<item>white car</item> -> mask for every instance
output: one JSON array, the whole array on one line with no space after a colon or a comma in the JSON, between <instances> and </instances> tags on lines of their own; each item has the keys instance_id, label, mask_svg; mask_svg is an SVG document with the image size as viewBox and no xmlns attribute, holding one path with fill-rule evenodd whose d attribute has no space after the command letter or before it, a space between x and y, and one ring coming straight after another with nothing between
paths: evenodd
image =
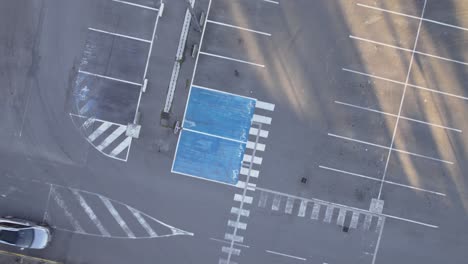
<instances>
[{"instance_id":1,"label":"white car","mask_svg":"<svg viewBox=\"0 0 468 264\"><path fill-rule=\"evenodd\" d=\"M51 239L51 235L50 231L48 227L38 225L32 222L15 218L9 217L0 217L0 243L18 247L22 249L28 248L33 249L42 249L46 247L49 243Z\"/></svg>"}]
</instances>

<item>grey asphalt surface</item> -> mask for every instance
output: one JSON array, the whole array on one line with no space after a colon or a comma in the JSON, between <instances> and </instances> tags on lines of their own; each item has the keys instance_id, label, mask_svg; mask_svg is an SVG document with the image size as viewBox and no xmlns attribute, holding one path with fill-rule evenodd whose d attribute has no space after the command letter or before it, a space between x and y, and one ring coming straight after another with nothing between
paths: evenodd
<instances>
[{"instance_id":1,"label":"grey asphalt surface","mask_svg":"<svg viewBox=\"0 0 468 264\"><path fill-rule=\"evenodd\" d=\"M372 263L376 263L464 263L466 257L468 205L466 169L468 124L464 116L467 111L466 65L415 54L408 82L447 94L407 87L400 116L458 129L462 133L400 118L394 138L395 117L348 106L353 105L398 115L412 53L351 39L352 35L412 50L420 20L392 15L356 5L357 1L279 1L279 5L259 0L213 1L208 19L272 34L268 36L209 23L201 51L266 65L259 67L200 54L194 84L255 98L276 105L273 112L255 112L272 118L272 124L264 126L270 136L260 140L267 148L258 154L264 161L253 168L261 172L255 185L269 191L266 206L259 206L261 190L247 192L253 199L249 217L242 217L248 229L240 231L244 245L234 245L242 252L231 259L238 263ZM56 228L51 246L41 252L25 251L30 255L68 263L216 263L227 255L221 251L225 234L233 231L226 223L234 218L230 208L239 204L232 199L240 189L169 173L177 139L170 128L160 126L160 112L163 106L185 11L183 0L168 3L159 24L148 73L149 86L141 101L141 138L133 141L128 161L124 162L104 156L91 146L71 121L69 114L76 110L74 86L90 34L88 26L147 39L152 27L151 12L109 1L22 1L5 2L0 10L0 81L6 89L0 89L0 140L1 214L12 214L40 222L44 219ZM421 27L417 51L466 62L466 32L424 21ZM195 234L141 239L123 238L126 234L111 216L101 216L106 211L98 197L110 199L118 212L137 237L145 232L125 208L131 207L171 226ZM96 93L93 115L102 114L103 120L126 124L134 111L134 91L109 84L108 92ZM466 3L428 0L424 17L464 27ZM122 67L131 66L131 70L105 65L99 73L138 82L142 51L124 59L106 48L94 53L100 56L106 54ZM186 56L178 83L170 121L181 120L195 59ZM416 16L421 16L424 1L362 1L362 3ZM364 227L363 210L368 211L372 197L384 199L385 223L380 230L375 216L368 231ZM104 238L67 188L77 189L111 235ZM67 222L67 214L51 193L52 186L56 186L74 218L88 234L78 234ZM345 232L338 223L340 207L346 213L345 226L353 212L361 212L357 227ZM386 165L389 150L375 145L391 146L397 149L446 161L453 164L393 151ZM343 68L391 79L401 83L390 82L344 71ZM317 219L312 219L312 204L323 200ZM273 210L274 191L282 193L279 210ZM187 45L198 42L200 35L191 29ZM285 195L294 195L292 212L287 212ZM304 216L299 216L300 201L309 200ZM196 11L206 10L209 1L197 1ZM379 192L384 171L386 180L414 188L385 183ZM157 7L152 0L132 2ZM328 221L325 208L335 206ZM135 48L134 44L127 44L122 51ZM305 185L299 181L302 177L309 179ZM16 251L11 247L1 246L3 250ZM335 170L351 172L356 175L341 173ZM122 92L110 91L118 87Z\"/></svg>"}]
</instances>

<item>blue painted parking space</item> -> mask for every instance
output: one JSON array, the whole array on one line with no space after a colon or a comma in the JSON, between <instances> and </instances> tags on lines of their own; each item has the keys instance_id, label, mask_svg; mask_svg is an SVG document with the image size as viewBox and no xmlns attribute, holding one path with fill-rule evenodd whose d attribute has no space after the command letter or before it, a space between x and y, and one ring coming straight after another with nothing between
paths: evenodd
<instances>
[{"instance_id":1,"label":"blue painted parking space","mask_svg":"<svg viewBox=\"0 0 468 264\"><path fill-rule=\"evenodd\" d=\"M238 180L239 172L246 146L246 144L190 131L182 130L180 136L177 151L172 170L173 172L191 176L200 177L209 180L221 182L229 184L236 184Z\"/></svg>"},{"instance_id":2,"label":"blue painted parking space","mask_svg":"<svg viewBox=\"0 0 468 264\"><path fill-rule=\"evenodd\" d=\"M248 137L252 119L255 108L255 100L250 98L235 95L193 86L191 92L186 111L185 118L183 124L184 128L234 140L246 142Z\"/></svg>"}]
</instances>

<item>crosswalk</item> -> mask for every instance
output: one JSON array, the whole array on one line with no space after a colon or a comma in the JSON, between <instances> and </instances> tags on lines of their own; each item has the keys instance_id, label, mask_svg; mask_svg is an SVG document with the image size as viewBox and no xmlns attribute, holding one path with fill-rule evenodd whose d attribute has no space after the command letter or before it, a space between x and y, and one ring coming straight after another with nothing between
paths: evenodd
<instances>
[{"instance_id":1,"label":"crosswalk","mask_svg":"<svg viewBox=\"0 0 468 264\"><path fill-rule=\"evenodd\" d=\"M130 239L143 238L154 238L178 235L193 235L193 234L168 225L130 206L98 194L76 189L64 187L56 185L50 185L49 199L45 214L45 221L50 225L56 229L62 230L79 234L110 238L126 238Z\"/></svg>"},{"instance_id":2,"label":"crosswalk","mask_svg":"<svg viewBox=\"0 0 468 264\"><path fill-rule=\"evenodd\" d=\"M336 224L344 230L360 228L360 230L369 231L373 230L378 233L382 227L384 217L377 212L362 210L341 205L313 199L304 199L283 194L270 192L261 190L258 198L257 207L288 215L296 215L303 218L307 217L314 221L320 221L324 223Z\"/></svg>"},{"instance_id":3,"label":"crosswalk","mask_svg":"<svg viewBox=\"0 0 468 264\"><path fill-rule=\"evenodd\" d=\"M269 131L265 127L271 124L273 118L266 116L273 111L276 105L269 103L256 100L255 113L252 119L252 125L249 131L248 141L246 145L246 150L243 157L242 164L239 174L239 180L235 186L239 188L239 192L234 194L233 199L236 205L230 209L231 217L226 224L232 232L225 233L224 239L231 242L231 246L224 246L220 249L225 255L219 259L219 264L227 263L232 264L237 263L231 260L235 256L239 256L242 250L235 247L237 243L243 243L244 239L241 233L246 231L247 227L246 221L250 214L249 208L253 203L253 191L255 191L256 183L260 173L259 167L263 162L263 158L259 156L267 149L266 144L262 142L267 139L269 135Z\"/></svg>"}]
</instances>

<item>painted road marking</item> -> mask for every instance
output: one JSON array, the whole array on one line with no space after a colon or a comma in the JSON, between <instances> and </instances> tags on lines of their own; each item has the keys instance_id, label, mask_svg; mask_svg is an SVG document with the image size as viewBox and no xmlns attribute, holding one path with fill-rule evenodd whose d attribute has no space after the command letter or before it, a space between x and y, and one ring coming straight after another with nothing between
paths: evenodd
<instances>
[{"instance_id":1,"label":"painted road marking","mask_svg":"<svg viewBox=\"0 0 468 264\"><path fill-rule=\"evenodd\" d=\"M225 253L229 253L227 254L231 253L231 254L239 256L241 251L242 250L234 248L223 246L222 248L222 252Z\"/></svg>"},{"instance_id":2,"label":"painted road marking","mask_svg":"<svg viewBox=\"0 0 468 264\"><path fill-rule=\"evenodd\" d=\"M256 102L256 106L254 107L270 111L274 111L275 107L275 104L265 102L257 100Z\"/></svg>"},{"instance_id":3,"label":"painted road marking","mask_svg":"<svg viewBox=\"0 0 468 264\"><path fill-rule=\"evenodd\" d=\"M126 137L124 141L123 141L115 148L114 148L110 154L112 156L116 156L118 155L124 150L131 145L132 137Z\"/></svg>"},{"instance_id":4,"label":"painted road marking","mask_svg":"<svg viewBox=\"0 0 468 264\"><path fill-rule=\"evenodd\" d=\"M325 213L325 216L323 220L324 222L329 223L331 222L332 217L334 209L334 207L332 206L327 206Z\"/></svg>"},{"instance_id":5,"label":"painted road marking","mask_svg":"<svg viewBox=\"0 0 468 264\"><path fill-rule=\"evenodd\" d=\"M350 228L355 228L353 229L357 228L358 223L359 219L359 215L361 215L357 212L353 211L353 212L350 224Z\"/></svg>"},{"instance_id":6,"label":"painted road marking","mask_svg":"<svg viewBox=\"0 0 468 264\"><path fill-rule=\"evenodd\" d=\"M219 260L218 264L238 264L238 263L231 260L227 261L229 260L223 259L219 259Z\"/></svg>"},{"instance_id":7,"label":"painted road marking","mask_svg":"<svg viewBox=\"0 0 468 264\"><path fill-rule=\"evenodd\" d=\"M264 68L266 66L264 65L255 63L243 60L233 58L219 55L214 54L200 51L199 54L201 54L213 57L224 59L232 61L238 62L255 66Z\"/></svg>"},{"instance_id":8,"label":"painted road marking","mask_svg":"<svg viewBox=\"0 0 468 264\"><path fill-rule=\"evenodd\" d=\"M269 33L264 32L250 29L233 25L225 23L215 21L206 19L208 23L210 23L227 27L238 29L246 31L263 35L270 36L272 35Z\"/></svg>"},{"instance_id":9,"label":"painted road marking","mask_svg":"<svg viewBox=\"0 0 468 264\"><path fill-rule=\"evenodd\" d=\"M254 114L252 120L254 122L261 123L269 125L271 124L272 119L269 117L264 116L260 115Z\"/></svg>"},{"instance_id":10,"label":"painted road marking","mask_svg":"<svg viewBox=\"0 0 468 264\"><path fill-rule=\"evenodd\" d=\"M337 221L337 225L342 226L344 226L345 218L346 214L346 210L343 208L341 208L340 207L338 216Z\"/></svg>"},{"instance_id":11,"label":"painted road marking","mask_svg":"<svg viewBox=\"0 0 468 264\"><path fill-rule=\"evenodd\" d=\"M234 197L234 201L241 202L248 204L251 204L253 200L253 198L249 196L244 196L239 194L235 194Z\"/></svg>"},{"instance_id":12,"label":"painted road marking","mask_svg":"<svg viewBox=\"0 0 468 264\"><path fill-rule=\"evenodd\" d=\"M292 197L288 197L286 203L285 209L285 213L290 214L292 214L293 207L294 203L294 199Z\"/></svg>"},{"instance_id":13,"label":"painted road marking","mask_svg":"<svg viewBox=\"0 0 468 264\"><path fill-rule=\"evenodd\" d=\"M279 5L279 2L278 1L268 0L264 0L262 1L266 2Z\"/></svg>"},{"instance_id":14,"label":"painted road marking","mask_svg":"<svg viewBox=\"0 0 468 264\"><path fill-rule=\"evenodd\" d=\"M267 200L268 198L268 194L265 192L261 192L260 197L258 204L258 207L265 208L266 206Z\"/></svg>"},{"instance_id":15,"label":"painted road marking","mask_svg":"<svg viewBox=\"0 0 468 264\"><path fill-rule=\"evenodd\" d=\"M369 230L371 225L372 219L372 215L365 215L365 221L364 219L363 229L367 231L368 230Z\"/></svg>"},{"instance_id":16,"label":"painted road marking","mask_svg":"<svg viewBox=\"0 0 468 264\"><path fill-rule=\"evenodd\" d=\"M83 128L88 129L96 120L92 117L88 118L81 126Z\"/></svg>"},{"instance_id":17,"label":"painted road marking","mask_svg":"<svg viewBox=\"0 0 468 264\"><path fill-rule=\"evenodd\" d=\"M306 213L307 205L307 201L303 200L301 200L301 203L299 208L298 215L300 217L304 217Z\"/></svg>"},{"instance_id":18,"label":"painted road marking","mask_svg":"<svg viewBox=\"0 0 468 264\"><path fill-rule=\"evenodd\" d=\"M240 174L252 177L254 178L258 178L259 174L259 171L258 170L250 169L250 175L248 175L249 173L249 169L247 168L242 167L240 171Z\"/></svg>"},{"instance_id":19,"label":"painted road marking","mask_svg":"<svg viewBox=\"0 0 468 264\"><path fill-rule=\"evenodd\" d=\"M138 4L131 2L124 1L120 0L112 0L112 1L128 5L142 8L154 11L160 11L156 8L155 8L143 5Z\"/></svg>"},{"instance_id":20,"label":"painted road marking","mask_svg":"<svg viewBox=\"0 0 468 264\"><path fill-rule=\"evenodd\" d=\"M142 86L141 84L125 80L112 77L99 74L93 73L86 71L80 70L77 72L82 73L88 75L105 79L107 79L124 83L131 84L137 86ZM80 113L82 113L81 111Z\"/></svg>"},{"instance_id":21,"label":"painted road marking","mask_svg":"<svg viewBox=\"0 0 468 264\"><path fill-rule=\"evenodd\" d=\"M95 225L103 236L108 237L110 237L110 234L105 228L92 209L88 204L84 198L82 196L76 189L72 189L73 194L74 194L79 202L80 206L84 209L85 212Z\"/></svg>"},{"instance_id":22,"label":"painted road marking","mask_svg":"<svg viewBox=\"0 0 468 264\"><path fill-rule=\"evenodd\" d=\"M61 262L40 258L29 256L12 252L0 250L0 255L4 255L13 256L21 258L21 262L14 261L16 262L14 263L25 263L24 261L25 259L28 260L28 263L34 263L51 264L62 264Z\"/></svg>"},{"instance_id":23,"label":"painted road marking","mask_svg":"<svg viewBox=\"0 0 468 264\"><path fill-rule=\"evenodd\" d=\"M243 243L243 239L245 239L241 236L235 235L228 233L226 233L224 238L227 240L233 241L239 243Z\"/></svg>"},{"instance_id":24,"label":"painted road marking","mask_svg":"<svg viewBox=\"0 0 468 264\"><path fill-rule=\"evenodd\" d=\"M281 196L276 194L274 196L272 205L271 210L276 211L278 211L280 206L281 198Z\"/></svg>"},{"instance_id":25,"label":"painted road marking","mask_svg":"<svg viewBox=\"0 0 468 264\"><path fill-rule=\"evenodd\" d=\"M245 223L238 222L236 221L228 220L228 226L240 229L246 230L247 226L247 224Z\"/></svg>"},{"instance_id":26,"label":"painted road marking","mask_svg":"<svg viewBox=\"0 0 468 264\"><path fill-rule=\"evenodd\" d=\"M99 197L108 210L116 221L121 227L127 235L127 236L131 238L135 238L135 236L131 230L129 228L126 223L122 218L118 212L115 208L110 200L104 197L99 195Z\"/></svg>"},{"instance_id":27,"label":"painted road marking","mask_svg":"<svg viewBox=\"0 0 468 264\"><path fill-rule=\"evenodd\" d=\"M314 203L313 209L311 215L311 219L316 220L318 220L319 216L320 208L320 204L316 203Z\"/></svg>"},{"instance_id":28,"label":"painted road marking","mask_svg":"<svg viewBox=\"0 0 468 264\"><path fill-rule=\"evenodd\" d=\"M157 234L150 226L144 218L140 213L139 211L127 205L127 209L131 212L140 224L146 231L150 237L155 237L159 236Z\"/></svg>"},{"instance_id":29,"label":"painted road marking","mask_svg":"<svg viewBox=\"0 0 468 264\"><path fill-rule=\"evenodd\" d=\"M230 214L240 215L245 217L249 217L250 213L250 211L245 209L241 209L237 207L232 207L230 212L232 213Z\"/></svg>"},{"instance_id":30,"label":"painted road marking","mask_svg":"<svg viewBox=\"0 0 468 264\"><path fill-rule=\"evenodd\" d=\"M110 127L112 126L112 124L107 122L103 123L102 123L92 134L88 136L89 141L92 142L104 132Z\"/></svg>"},{"instance_id":31,"label":"painted road marking","mask_svg":"<svg viewBox=\"0 0 468 264\"><path fill-rule=\"evenodd\" d=\"M227 241L222 239L210 238L210 240L216 241L221 243L230 244L231 244L231 241ZM236 243L233 244L236 246L247 248L250 248L250 246L242 244Z\"/></svg>"},{"instance_id":32,"label":"painted road marking","mask_svg":"<svg viewBox=\"0 0 468 264\"><path fill-rule=\"evenodd\" d=\"M261 151L265 151L265 144L257 143L249 141L248 140L246 147L246 148L251 149L257 148L256 149L256 150Z\"/></svg>"},{"instance_id":33,"label":"painted road marking","mask_svg":"<svg viewBox=\"0 0 468 264\"><path fill-rule=\"evenodd\" d=\"M256 186L257 185L249 182L247 185L246 182L242 181L239 180L235 186L238 188L242 189L247 188L249 190L254 191Z\"/></svg>"},{"instance_id":34,"label":"painted road marking","mask_svg":"<svg viewBox=\"0 0 468 264\"><path fill-rule=\"evenodd\" d=\"M244 154L243 161L245 162L249 162L247 163L254 162L252 163L260 165L262 164L262 160L264 160L260 157L253 157L252 159L252 156L247 154Z\"/></svg>"},{"instance_id":35,"label":"painted road marking","mask_svg":"<svg viewBox=\"0 0 468 264\"><path fill-rule=\"evenodd\" d=\"M115 140L120 136L126 131L126 127L122 126L119 126L118 128L114 130L111 135L110 135L96 147L97 149L101 151L107 147Z\"/></svg>"},{"instance_id":36,"label":"painted road marking","mask_svg":"<svg viewBox=\"0 0 468 264\"><path fill-rule=\"evenodd\" d=\"M256 136L258 135L260 137L264 138L268 138L269 132L265 130L260 130L260 131L259 133L257 128L255 128L251 127L249 131L249 134L252 135Z\"/></svg>"},{"instance_id":37,"label":"painted road marking","mask_svg":"<svg viewBox=\"0 0 468 264\"><path fill-rule=\"evenodd\" d=\"M57 205L63 210L65 215L72 226L77 233L85 233L85 231L75 219L69 210L63 199L59 193L56 190L54 186L51 186L50 193L52 196Z\"/></svg>"},{"instance_id":38,"label":"painted road marking","mask_svg":"<svg viewBox=\"0 0 468 264\"><path fill-rule=\"evenodd\" d=\"M296 256L291 255L278 252L269 250L266 250L266 252L272 254L281 256L295 259L299 260L306 261L306 258L304 258Z\"/></svg>"},{"instance_id":39,"label":"painted road marking","mask_svg":"<svg viewBox=\"0 0 468 264\"><path fill-rule=\"evenodd\" d=\"M149 43L151 43L151 41L149 40L134 37L122 34L120 34L103 30L92 28L88 28L89 30L105 34L107 34L124 38L126 38L138 41Z\"/></svg>"}]
</instances>

